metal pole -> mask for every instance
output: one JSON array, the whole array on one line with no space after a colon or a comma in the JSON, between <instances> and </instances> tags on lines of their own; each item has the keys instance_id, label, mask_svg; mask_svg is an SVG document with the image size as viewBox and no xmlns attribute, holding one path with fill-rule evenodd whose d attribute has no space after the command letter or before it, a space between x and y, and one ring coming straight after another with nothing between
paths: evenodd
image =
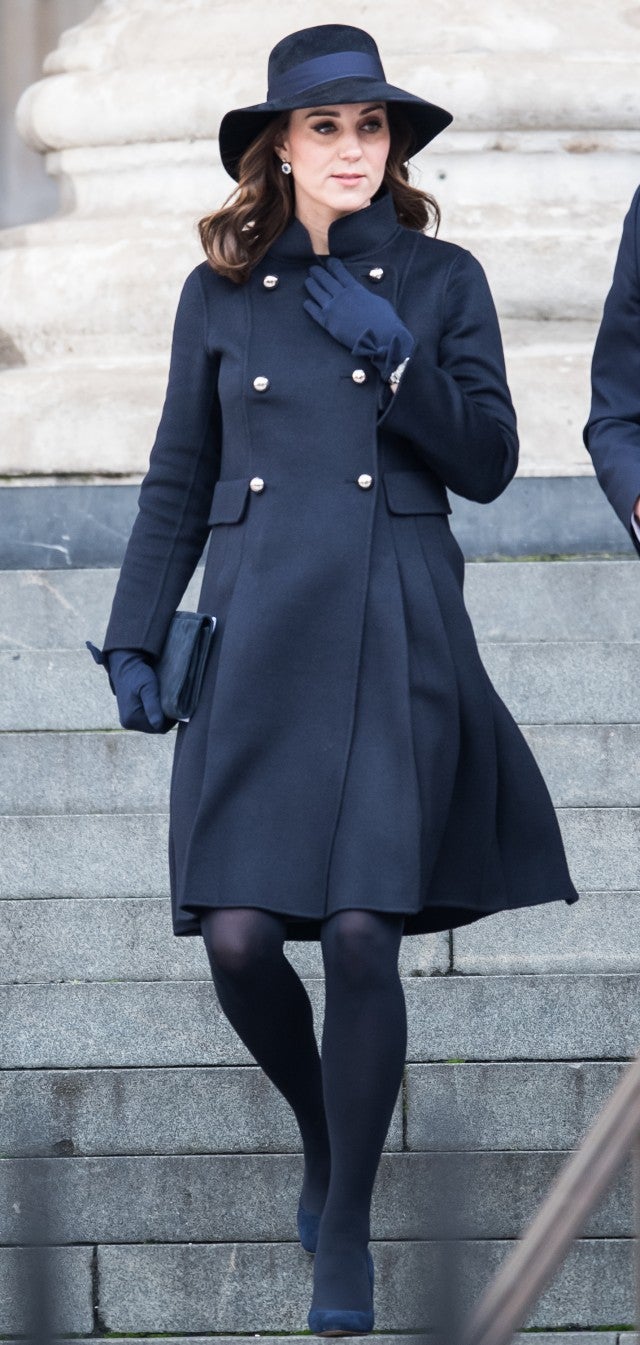
<instances>
[{"instance_id":1,"label":"metal pole","mask_svg":"<svg viewBox=\"0 0 640 1345\"><path fill-rule=\"evenodd\" d=\"M634 1278L635 1284L636 1314L636 1330L640 1329L640 1131L636 1136L632 1149L631 1160L631 1174L632 1202L634 1235L633 1246Z\"/></svg>"},{"instance_id":2,"label":"metal pole","mask_svg":"<svg viewBox=\"0 0 640 1345\"><path fill-rule=\"evenodd\" d=\"M528 1312L552 1278L574 1239L632 1149L637 1147L640 1128L640 1060L639 1056L625 1071L580 1146L566 1163L544 1202L513 1251L493 1278L465 1327L462 1345L508 1345L525 1320Z\"/></svg>"}]
</instances>

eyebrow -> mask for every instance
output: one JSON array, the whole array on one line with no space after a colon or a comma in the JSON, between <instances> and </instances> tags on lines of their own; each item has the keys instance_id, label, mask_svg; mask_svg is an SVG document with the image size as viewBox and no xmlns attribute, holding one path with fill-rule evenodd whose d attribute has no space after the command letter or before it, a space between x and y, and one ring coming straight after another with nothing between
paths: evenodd
<instances>
[{"instance_id":1,"label":"eyebrow","mask_svg":"<svg viewBox=\"0 0 640 1345\"><path fill-rule=\"evenodd\" d=\"M340 113L334 110L323 108L318 108L307 112L305 119L315 116L322 115L340 118ZM383 103L376 104L364 107L362 111L359 115L363 115L370 112L383 109Z\"/></svg>"}]
</instances>

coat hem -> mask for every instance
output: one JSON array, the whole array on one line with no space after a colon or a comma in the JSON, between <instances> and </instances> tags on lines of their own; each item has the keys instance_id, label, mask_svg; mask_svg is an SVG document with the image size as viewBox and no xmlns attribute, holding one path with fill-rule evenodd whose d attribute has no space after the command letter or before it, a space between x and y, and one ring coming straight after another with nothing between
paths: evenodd
<instances>
[{"instance_id":1,"label":"coat hem","mask_svg":"<svg viewBox=\"0 0 640 1345\"><path fill-rule=\"evenodd\" d=\"M389 909L350 906L338 907L326 915L314 916L275 910L250 901L235 904L267 911L284 919L287 928L286 941L307 941L320 939L320 929L324 920L341 910L361 909L372 910L377 914L404 915L403 938L421 934L443 932L463 926L485 917L511 910L521 910L562 900L568 905L574 905L579 899L579 895L573 888L571 895L556 895L539 897L534 901L492 908L480 908L441 902L437 905L421 907L417 910L403 911L397 908ZM174 920L173 931L175 937L186 937L200 934L200 918L197 912L215 909L233 909L235 905L219 903L199 903L193 914L192 920Z\"/></svg>"}]
</instances>

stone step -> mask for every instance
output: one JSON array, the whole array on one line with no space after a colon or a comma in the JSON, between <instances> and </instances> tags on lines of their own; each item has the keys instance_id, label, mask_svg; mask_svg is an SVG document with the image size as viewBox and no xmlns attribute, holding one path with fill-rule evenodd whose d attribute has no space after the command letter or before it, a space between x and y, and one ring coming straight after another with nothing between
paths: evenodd
<instances>
[{"instance_id":1,"label":"stone step","mask_svg":"<svg viewBox=\"0 0 640 1345\"><path fill-rule=\"evenodd\" d=\"M61 649L84 648L84 640L89 639L101 646L119 573L118 569L90 569L48 570L26 569L0 572L0 609L2 616L0 631L0 649ZM196 607L203 571L199 567L185 593L182 605L187 608Z\"/></svg>"},{"instance_id":2,"label":"stone step","mask_svg":"<svg viewBox=\"0 0 640 1345\"><path fill-rule=\"evenodd\" d=\"M168 898L145 898L4 900L0 909L0 982L19 983L24 982L63 981L211 979L209 965L201 937L176 938L172 935ZM402 940L399 961L401 975L444 973L450 968L449 934L445 931L434 935L418 935ZM285 954L302 977L320 977L324 975L320 941L291 940L285 943Z\"/></svg>"},{"instance_id":3,"label":"stone step","mask_svg":"<svg viewBox=\"0 0 640 1345\"><path fill-rule=\"evenodd\" d=\"M3 1117L2 1152L6 1158L32 1154L90 1157L134 1155L297 1154L301 1149L300 1135L290 1108L253 1060L236 1066L185 1067L37 1068L0 1069L0 1109ZM577 1146L617 1083L625 1064L615 1060L575 1062L546 1060L439 1063L409 1062L405 1068L404 1098L397 1101L385 1143L387 1151L409 1150L415 1153L449 1149L471 1151L565 1151ZM316 1035L321 1038L316 1016Z\"/></svg>"},{"instance_id":4,"label":"stone step","mask_svg":"<svg viewBox=\"0 0 640 1345\"><path fill-rule=\"evenodd\" d=\"M46 1325L56 1332L90 1333L94 1325L93 1294L93 1252L90 1246L65 1246L52 1249L50 1267L51 1279L55 1287L55 1296L51 1306L52 1321ZM33 1306L32 1296L24 1287L32 1284L26 1252L23 1248L0 1247L0 1334L4 1337L10 1332L31 1332L33 1324L29 1314Z\"/></svg>"},{"instance_id":5,"label":"stone step","mask_svg":"<svg viewBox=\"0 0 640 1345\"><path fill-rule=\"evenodd\" d=\"M43 982L47 982L124 980L141 981L210 979L209 966L201 938L174 938L171 928L168 897L4 900L0 909L0 983ZM569 972L640 972L640 892L582 892L580 902L569 908L563 901L500 913L451 931L452 951L448 932L407 937L401 941L399 964L402 976L443 974L450 970L470 974ZM324 973L319 941L286 941L285 953L301 977L322 977Z\"/></svg>"},{"instance_id":6,"label":"stone step","mask_svg":"<svg viewBox=\"0 0 640 1345\"><path fill-rule=\"evenodd\" d=\"M299 1245L246 1243L194 1245L177 1244L104 1246L98 1248L100 1317L106 1329L118 1332L184 1331L300 1331L305 1325L312 1287L312 1263ZM581 1239L574 1244L562 1266L523 1324L528 1327L610 1327L612 1323L631 1323L635 1316L632 1239ZM378 1330L413 1331L433 1321L437 1247L431 1242L376 1242L372 1248L376 1274L375 1311ZM467 1310L513 1247L513 1242L487 1240L465 1242L460 1248L460 1302Z\"/></svg>"},{"instance_id":7,"label":"stone step","mask_svg":"<svg viewBox=\"0 0 640 1345\"><path fill-rule=\"evenodd\" d=\"M0 1159L0 1239L3 1245L22 1245L28 1241L30 1211L35 1205L47 1209L49 1237L56 1243L286 1242L296 1238L295 1213L302 1179L303 1155L267 1154L70 1158L29 1160ZM438 1238L441 1225L441 1190L456 1198L460 1231L465 1237L498 1239L519 1237L569 1157L566 1152L510 1153L467 1152L461 1155L384 1153L376 1178L371 1213L371 1238L378 1241ZM634 1223L630 1161L582 1230L584 1237L634 1237Z\"/></svg>"},{"instance_id":8,"label":"stone step","mask_svg":"<svg viewBox=\"0 0 640 1345\"><path fill-rule=\"evenodd\" d=\"M5 733L0 740L0 814L157 812L167 810L174 735L146 735L135 732L91 730L67 731ZM521 727L540 765L556 806L640 806L640 770L638 766L637 727L631 724L534 724Z\"/></svg>"},{"instance_id":9,"label":"stone step","mask_svg":"<svg viewBox=\"0 0 640 1345\"><path fill-rule=\"evenodd\" d=\"M602 891L583 892L580 901L569 907L559 902L499 913L452 931L452 970L468 974L592 971L615 972L640 970L640 892Z\"/></svg>"},{"instance_id":10,"label":"stone step","mask_svg":"<svg viewBox=\"0 0 640 1345\"><path fill-rule=\"evenodd\" d=\"M4 858L0 874L0 898L86 897L159 896L168 892L167 841L167 814L130 814L44 815L9 815L0 817L0 851ZM557 810L572 878L579 891L634 891L637 880L637 858L640 833L640 810L632 808L569 808Z\"/></svg>"},{"instance_id":11,"label":"stone step","mask_svg":"<svg viewBox=\"0 0 640 1345\"><path fill-rule=\"evenodd\" d=\"M55 1247L53 1281L57 1289L54 1325L57 1332L91 1333L96 1319L102 1331L124 1336L135 1332L153 1340L153 1333L198 1334L198 1340L219 1340L226 1331L236 1342L243 1332L268 1340L268 1332L299 1333L305 1331L313 1284L313 1261L297 1242L271 1243L99 1245L93 1263L91 1247ZM545 1328L553 1334L536 1336L536 1342L560 1345L563 1325L574 1329L567 1343L615 1341L615 1332L599 1333L596 1327L632 1321L634 1311L632 1239L582 1239L575 1243L562 1267L523 1325L527 1328ZM416 1332L433 1323L435 1283L441 1258L437 1245L430 1241L372 1242L376 1279L375 1299L376 1331L393 1331L393 1341L408 1339L397 1332ZM512 1240L484 1240L458 1244L457 1266L462 1308L469 1310L496 1269L515 1246ZM0 1333L24 1332L28 1326L28 1301L18 1289L17 1272L26 1259L23 1248L0 1248ZM597 1332L575 1335L575 1328L588 1323Z\"/></svg>"},{"instance_id":12,"label":"stone step","mask_svg":"<svg viewBox=\"0 0 640 1345\"><path fill-rule=\"evenodd\" d=\"M578 974L564 975L413 976L404 979L409 1031L407 1061L445 1060L618 1059L634 1056L640 1036L640 978L635 974ZM250 1064L254 1061L220 1010L212 983L178 981L174 982L106 982L0 986L0 1058L5 1069ZM306 982L319 1036L323 1023L324 984L316 978Z\"/></svg>"},{"instance_id":13,"label":"stone step","mask_svg":"<svg viewBox=\"0 0 640 1345\"><path fill-rule=\"evenodd\" d=\"M586 409L584 380L577 398L576 379L583 379L598 323L591 321L544 322L544 342L540 343L540 322L521 318L503 320L502 330L511 363L509 379L519 387L518 414L522 405L528 443L522 446L519 470L507 491L489 504L470 501L449 491L453 511L449 522L468 560L560 560L637 561L629 533L612 510L594 474L580 437ZM81 484L52 483L25 473L24 461L10 485L0 485L0 569L43 573L115 567L111 595L137 510L139 485L127 478L115 484L96 483L92 478ZM561 445L557 435L558 396L565 412ZM551 391L541 409L539 386ZM108 595L99 619L105 623L110 601ZM79 624L77 644L81 644L87 631ZM527 386L527 370L534 370L534 381ZM79 379L86 384L86 370L79 367ZM3 371L3 388L11 370ZM618 240L612 237L612 254ZM133 451L139 452L139 436ZM113 383L113 368L107 374Z\"/></svg>"},{"instance_id":14,"label":"stone step","mask_svg":"<svg viewBox=\"0 0 640 1345\"><path fill-rule=\"evenodd\" d=\"M636 683L640 642L611 642L595 641L485 642L479 645L482 660L497 690L517 720L527 723L637 722L639 716ZM93 664L87 650L54 650L0 651L0 731L118 728L116 704L104 672Z\"/></svg>"},{"instance_id":15,"label":"stone step","mask_svg":"<svg viewBox=\"0 0 640 1345\"><path fill-rule=\"evenodd\" d=\"M639 1338L633 1333L573 1332L536 1332L535 1345L638 1345ZM145 1335L145 1345L254 1345L256 1333L248 1334L235 1333L231 1335L218 1334L214 1336L201 1334L196 1336L163 1334L163 1336ZM375 1345L425 1345L436 1344L436 1337L429 1332L418 1335L401 1332L386 1333L375 1330ZM112 1337L103 1337L98 1334L90 1337L60 1338L60 1345L112 1345ZM309 1333L303 1334L287 1333L287 1345L308 1345ZM282 1345L282 1336L260 1332L260 1345ZM529 1333L517 1333L513 1338L513 1345L532 1345ZM122 1334L119 1339L122 1345L138 1345L139 1338ZM23 1340L8 1340L7 1345L23 1345ZM354 1336L345 1340L356 1340Z\"/></svg>"},{"instance_id":16,"label":"stone step","mask_svg":"<svg viewBox=\"0 0 640 1345\"><path fill-rule=\"evenodd\" d=\"M640 640L640 587L636 566L626 561L573 560L569 561L475 562L466 564L464 588L465 601L479 641L497 641Z\"/></svg>"},{"instance_id":17,"label":"stone step","mask_svg":"<svg viewBox=\"0 0 640 1345\"><path fill-rule=\"evenodd\" d=\"M633 640L640 639L640 587L635 566L626 560L576 560L564 561L467 562L465 578L465 599L479 640ZM118 569L73 569L65 570L0 570L0 649L82 649L87 638L101 645L118 576ZM199 568L190 583L181 605L187 608L197 605L202 573Z\"/></svg>"},{"instance_id":18,"label":"stone step","mask_svg":"<svg viewBox=\"0 0 640 1345\"><path fill-rule=\"evenodd\" d=\"M197 1068L154 1068L0 1069L0 1094L3 1118L2 1149L4 1156L47 1154L57 1157L152 1154L297 1153L302 1147L294 1115L278 1091L246 1052L243 1064L235 1067ZM388 1151L402 1148L402 1100L398 1097L385 1142Z\"/></svg>"},{"instance_id":19,"label":"stone step","mask_svg":"<svg viewBox=\"0 0 640 1345\"><path fill-rule=\"evenodd\" d=\"M100 730L4 733L0 739L0 813L87 813L160 812L168 808L170 778L175 734L151 735L119 729L115 731Z\"/></svg>"},{"instance_id":20,"label":"stone step","mask_svg":"<svg viewBox=\"0 0 640 1345\"><path fill-rule=\"evenodd\" d=\"M516 720L527 723L635 722L638 716L638 700L636 684L640 655L640 642L610 643L596 641L500 643L496 641L479 645L482 660L498 693L505 701Z\"/></svg>"}]
</instances>

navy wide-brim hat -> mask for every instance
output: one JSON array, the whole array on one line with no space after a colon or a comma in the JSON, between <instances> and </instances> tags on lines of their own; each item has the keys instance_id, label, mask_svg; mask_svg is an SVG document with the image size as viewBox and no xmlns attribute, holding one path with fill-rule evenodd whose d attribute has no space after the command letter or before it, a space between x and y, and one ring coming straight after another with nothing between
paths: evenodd
<instances>
[{"instance_id":1,"label":"navy wide-brim hat","mask_svg":"<svg viewBox=\"0 0 640 1345\"><path fill-rule=\"evenodd\" d=\"M268 90L266 100L262 103L230 111L222 119L219 132L220 156L227 172L237 181L239 162L246 149L270 120L280 112L297 108L349 102L385 101L400 107L412 130L412 140L407 157L414 155L450 124L454 117L448 111L413 94L387 83L376 43L366 31L349 25L327 24L313 26L286 36L271 50L268 66Z\"/></svg>"}]
</instances>

